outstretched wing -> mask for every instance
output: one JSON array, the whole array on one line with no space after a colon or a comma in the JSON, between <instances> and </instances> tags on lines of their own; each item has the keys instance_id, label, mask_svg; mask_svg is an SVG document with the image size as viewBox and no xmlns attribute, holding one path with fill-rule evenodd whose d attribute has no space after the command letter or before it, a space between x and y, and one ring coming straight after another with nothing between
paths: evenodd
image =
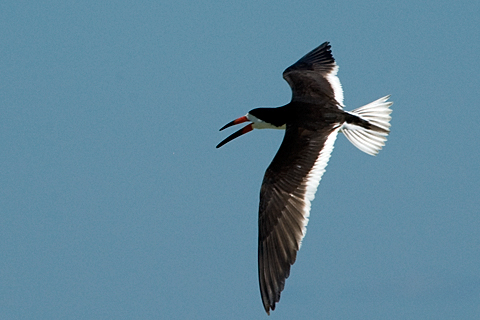
<instances>
[{"instance_id":1,"label":"outstretched wing","mask_svg":"<svg viewBox=\"0 0 480 320\"><path fill-rule=\"evenodd\" d=\"M325 96L335 99L340 107L343 107L343 91L339 80L337 76L338 67L332 55L329 43L327 41L307 54L291 66L284 71L283 76L290 86L293 92L292 101L297 101L310 102Z\"/></svg>"},{"instance_id":2,"label":"outstretched wing","mask_svg":"<svg viewBox=\"0 0 480 320\"><path fill-rule=\"evenodd\" d=\"M275 308L275 303L279 301L280 295L290 271L290 267L295 261L297 252L300 248L302 239L305 235L310 209L310 204L314 197L320 180L328 163L339 128L339 124L332 124L320 130L312 131L292 125L287 127L286 133L280 148L265 174L260 193L259 224L259 242L258 255L260 288L263 304L267 313Z\"/></svg>"}]
</instances>

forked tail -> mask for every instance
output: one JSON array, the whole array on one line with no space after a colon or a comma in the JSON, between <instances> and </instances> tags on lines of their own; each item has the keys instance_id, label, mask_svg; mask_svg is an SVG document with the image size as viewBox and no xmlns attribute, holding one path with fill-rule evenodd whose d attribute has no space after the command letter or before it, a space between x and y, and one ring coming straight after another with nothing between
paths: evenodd
<instances>
[{"instance_id":1,"label":"forked tail","mask_svg":"<svg viewBox=\"0 0 480 320\"><path fill-rule=\"evenodd\" d=\"M342 125L341 130L352 144L364 152L371 155L376 155L383 147L390 131L390 123L391 117L390 115L392 111L389 107L394 103L392 102L387 102L390 96L388 95L359 108L348 112L352 117L347 119L345 123Z\"/></svg>"}]
</instances>

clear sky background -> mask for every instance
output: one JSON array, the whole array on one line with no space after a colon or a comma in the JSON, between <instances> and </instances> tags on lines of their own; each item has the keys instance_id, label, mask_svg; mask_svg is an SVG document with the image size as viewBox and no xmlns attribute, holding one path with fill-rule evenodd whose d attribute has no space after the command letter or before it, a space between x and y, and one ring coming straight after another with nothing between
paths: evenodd
<instances>
[{"instance_id":1,"label":"clear sky background","mask_svg":"<svg viewBox=\"0 0 480 320\"><path fill-rule=\"evenodd\" d=\"M258 106L276 106L288 103L292 92L282 77L283 70L324 41L330 41L345 94L347 111L392 93L393 107L392 132L384 149L375 158L362 153L340 135L314 201L307 235L272 319L479 319L480 315L480 17L480 1L231 1L67 1L1 1L0 6L0 309L1 319L267 319L259 295L257 272L257 222L259 191L263 175L281 142L283 131L256 130L216 150L215 145L233 131L219 132L218 128Z\"/></svg>"}]
</instances>

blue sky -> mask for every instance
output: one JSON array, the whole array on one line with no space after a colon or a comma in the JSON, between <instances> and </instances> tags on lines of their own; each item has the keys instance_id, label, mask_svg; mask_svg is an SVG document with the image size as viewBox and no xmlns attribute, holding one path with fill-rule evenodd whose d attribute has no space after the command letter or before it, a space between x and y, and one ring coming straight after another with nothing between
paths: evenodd
<instances>
[{"instance_id":1,"label":"blue sky","mask_svg":"<svg viewBox=\"0 0 480 320\"><path fill-rule=\"evenodd\" d=\"M377 157L366 156L340 135L314 201L307 235L272 319L477 319L480 314L480 126L480 60L480 4L476 1L334 1L257 1L222 4L212 1L3 1L0 7L0 309L4 319L267 319L261 303L257 278L257 217L259 190L263 175L283 138L280 131L254 131L217 150L215 146L230 132L218 132L219 127L258 106L276 106L288 103L292 93L281 75L284 69L322 42L330 40L344 90L346 110L351 110L390 93L394 102L391 136Z\"/></svg>"}]
</instances>

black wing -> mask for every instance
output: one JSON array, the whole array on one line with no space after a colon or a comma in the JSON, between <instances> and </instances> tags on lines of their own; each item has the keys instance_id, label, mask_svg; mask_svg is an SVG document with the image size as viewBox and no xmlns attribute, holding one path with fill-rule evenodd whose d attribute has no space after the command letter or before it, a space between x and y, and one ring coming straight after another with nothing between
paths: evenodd
<instances>
[{"instance_id":1,"label":"black wing","mask_svg":"<svg viewBox=\"0 0 480 320\"><path fill-rule=\"evenodd\" d=\"M338 67L332 55L329 43L326 42L321 45L307 54L294 64L285 70L283 74L284 79L288 82L293 92L292 101L299 101L310 102L325 96L335 99L340 106L343 106L343 91L339 80L337 76Z\"/></svg>"},{"instance_id":2,"label":"black wing","mask_svg":"<svg viewBox=\"0 0 480 320\"><path fill-rule=\"evenodd\" d=\"M297 252L305 235L310 209L310 203L313 199L318 185L329 159L339 129L338 125L332 124L320 130L312 131L294 126L287 126L286 134L280 148L265 174L260 193L259 226L259 242L258 255L260 288L263 304L267 313L275 308L275 303L279 301L280 295L290 271L290 267L295 261Z\"/></svg>"}]
</instances>

